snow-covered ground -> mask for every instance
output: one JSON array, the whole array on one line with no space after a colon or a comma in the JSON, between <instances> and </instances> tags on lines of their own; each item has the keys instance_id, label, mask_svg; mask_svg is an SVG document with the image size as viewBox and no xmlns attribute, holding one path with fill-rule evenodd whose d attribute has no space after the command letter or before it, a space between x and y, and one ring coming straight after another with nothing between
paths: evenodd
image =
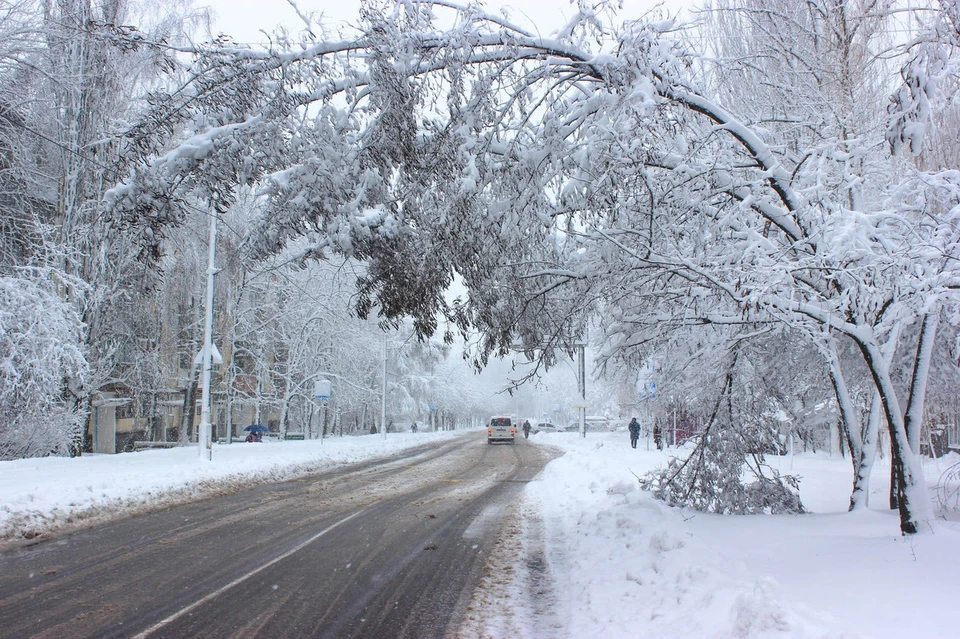
<instances>
[{"instance_id":1,"label":"snow-covered ground","mask_svg":"<svg viewBox=\"0 0 960 639\"><path fill-rule=\"evenodd\" d=\"M547 610L536 610L527 591L485 624L484 636L681 638L694 637L887 638L943 638L960 636L956 604L960 566L960 523L937 521L930 532L907 539L900 537L896 513L885 509L889 465L878 462L872 484L872 510L852 515L845 512L852 480L849 460L822 454L769 458L772 465L801 476L801 497L812 514L797 516L717 516L670 508L638 489L634 475L666 463L670 451L647 450L644 442L630 450L627 433L591 434L583 440L570 432L533 438L560 448L567 454L550 463L538 481L529 484L521 511L525 513L517 539L515 559L526 564L507 585L507 590L540 590L552 603ZM956 457L924 463L928 479L933 485Z\"/></svg>"},{"instance_id":2,"label":"snow-covered ground","mask_svg":"<svg viewBox=\"0 0 960 639\"><path fill-rule=\"evenodd\" d=\"M582 440L573 432L534 436L531 443L552 445L563 451L527 489L524 498L487 573L488 592L471 607L472 621L458 634L463 637L748 638L943 638L960 636L956 610L957 577L960 573L960 522L938 521L931 532L906 539L899 535L896 514L883 508L887 487L885 463L878 463L873 482L873 510L853 515L845 512L852 475L847 460L820 454L769 458L783 471L800 475L803 502L814 514L798 516L716 516L669 508L637 489L636 475L666 462L671 451L630 450L625 433L593 434ZM195 447L124 454L0 462L0 533L6 538L26 536L77 521L145 509L236 488L247 483L286 479L324 468L391 454L401 449L451 437L452 433L334 438L323 441L215 446L213 463L199 464ZM952 460L926 461L927 478L934 484Z\"/></svg>"}]
</instances>

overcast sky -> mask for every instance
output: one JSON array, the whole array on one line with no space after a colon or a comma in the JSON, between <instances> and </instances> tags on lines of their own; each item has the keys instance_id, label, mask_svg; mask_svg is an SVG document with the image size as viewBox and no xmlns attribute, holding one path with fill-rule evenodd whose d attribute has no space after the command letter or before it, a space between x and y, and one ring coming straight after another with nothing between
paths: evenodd
<instances>
[{"instance_id":1,"label":"overcast sky","mask_svg":"<svg viewBox=\"0 0 960 639\"><path fill-rule=\"evenodd\" d=\"M272 31L276 25L283 24L296 31L303 25L288 0L197 0L197 5L209 5L215 13L214 33L223 32L233 37L237 42L254 43L265 41L261 30ZM569 0L486 0L485 4L491 12L497 12L504 7L509 7L511 19L522 26L536 26L542 33L547 34L564 24L573 11ZM323 24L334 32L336 25L346 22L356 23L360 4L360 0L295 0L302 14L316 13L324 16ZM670 0L666 3L655 0L622 0L622 10L618 13L622 18L637 17L659 4L665 4L674 12L678 6L690 5L690 0Z\"/></svg>"}]
</instances>

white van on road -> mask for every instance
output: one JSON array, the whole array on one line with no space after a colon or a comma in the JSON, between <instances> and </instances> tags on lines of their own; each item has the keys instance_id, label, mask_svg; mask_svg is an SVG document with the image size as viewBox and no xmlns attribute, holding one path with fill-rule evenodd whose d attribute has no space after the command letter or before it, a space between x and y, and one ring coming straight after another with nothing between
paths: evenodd
<instances>
[{"instance_id":1,"label":"white van on road","mask_svg":"<svg viewBox=\"0 0 960 639\"><path fill-rule=\"evenodd\" d=\"M515 445L516 428L513 426L511 418L507 416L495 416L491 418L488 428L488 444L499 442L508 442Z\"/></svg>"}]
</instances>

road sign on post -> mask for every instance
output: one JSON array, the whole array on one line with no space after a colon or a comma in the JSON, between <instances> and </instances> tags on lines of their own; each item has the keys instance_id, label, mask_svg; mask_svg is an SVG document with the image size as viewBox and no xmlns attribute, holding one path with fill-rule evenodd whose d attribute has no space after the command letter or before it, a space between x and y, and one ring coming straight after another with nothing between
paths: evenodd
<instances>
[{"instance_id":1,"label":"road sign on post","mask_svg":"<svg viewBox=\"0 0 960 639\"><path fill-rule=\"evenodd\" d=\"M321 442L325 438L327 426L327 401L330 399L332 390L330 380L322 378L315 381L314 386L314 398L318 400L320 405L319 414L319 425Z\"/></svg>"},{"instance_id":2,"label":"road sign on post","mask_svg":"<svg viewBox=\"0 0 960 639\"><path fill-rule=\"evenodd\" d=\"M329 399L331 396L331 382L327 379L320 379L315 381L314 390L314 397L317 399Z\"/></svg>"}]
</instances>

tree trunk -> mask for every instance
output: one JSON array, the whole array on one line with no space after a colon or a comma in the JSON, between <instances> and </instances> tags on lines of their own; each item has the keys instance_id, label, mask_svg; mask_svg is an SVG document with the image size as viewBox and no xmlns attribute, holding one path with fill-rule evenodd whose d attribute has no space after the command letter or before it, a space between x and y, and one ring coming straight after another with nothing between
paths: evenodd
<instances>
[{"instance_id":1,"label":"tree trunk","mask_svg":"<svg viewBox=\"0 0 960 639\"><path fill-rule=\"evenodd\" d=\"M844 439L849 450L854 473L853 484L849 505L850 511L868 507L869 481L876 452L876 436L880 420L880 397L876 395L865 427L861 426L860 419L846 385L833 337L828 335L826 347L830 378L840 409L841 450L842 452Z\"/></svg>"},{"instance_id":2,"label":"tree trunk","mask_svg":"<svg viewBox=\"0 0 960 639\"><path fill-rule=\"evenodd\" d=\"M878 436L882 417L880 397L876 393L864 427L861 439L862 443L859 453L851 456L854 466L854 484L849 507L850 511L869 507L869 495L870 479L877 452Z\"/></svg>"},{"instance_id":3,"label":"tree trunk","mask_svg":"<svg viewBox=\"0 0 960 639\"><path fill-rule=\"evenodd\" d=\"M138 430L140 425L144 420L140 394L135 391L132 399L133 407L133 421L132 430L134 433ZM149 423L144 425L144 431L145 437L149 432Z\"/></svg>"},{"instance_id":4,"label":"tree trunk","mask_svg":"<svg viewBox=\"0 0 960 639\"><path fill-rule=\"evenodd\" d=\"M904 424L904 419L892 380L885 359L874 344L858 339L858 343L880 396L890 433L890 442L892 471L891 492L895 488L902 535L919 533L920 526L932 519L932 511L918 455L911 449Z\"/></svg>"},{"instance_id":5,"label":"tree trunk","mask_svg":"<svg viewBox=\"0 0 960 639\"><path fill-rule=\"evenodd\" d=\"M191 436L194 424L195 414L195 399L198 382L191 369L191 377L184 391L184 398L183 411L179 436L179 441L181 445L188 445L191 441Z\"/></svg>"},{"instance_id":6,"label":"tree trunk","mask_svg":"<svg viewBox=\"0 0 960 639\"><path fill-rule=\"evenodd\" d=\"M888 500L890 510L899 510L899 497L900 491L898 471L898 462L896 458L896 454L891 451L890 464L890 476Z\"/></svg>"},{"instance_id":7,"label":"tree trunk","mask_svg":"<svg viewBox=\"0 0 960 639\"><path fill-rule=\"evenodd\" d=\"M232 327L230 331L231 339L229 344L230 354L228 362L225 406L226 410L226 422L225 426L226 434L226 443L231 445L234 434L233 411L233 400L236 383L235 352L234 331Z\"/></svg>"},{"instance_id":8,"label":"tree trunk","mask_svg":"<svg viewBox=\"0 0 960 639\"><path fill-rule=\"evenodd\" d=\"M257 376L256 396L255 413L255 424L262 424L262 385L261 372L258 367Z\"/></svg>"},{"instance_id":9,"label":"tree trunk","mask_svg":"<svg viewBox=\"0 0 960 639\"><path fill-rule=\"evenodd\" d=\"M158 413L158 404L157 393L155 390L150 393L150 402L148 422L148 432L146 438L149 441L155 441L159 430L162 425L160 416Z\"/></svg>"},{"instance_id":10,"label":"tree trunk","mask_svg":"<svg viewBox=\"0 0 960 639\"><path fill-rule=\"evenodd\" d=\"M286 436L287 432L288 411L290 400L290 395L285 390L281 403L279 419L279 425L280 439L284 440ZM287 389L291 386L287 383Z\"/></svg>"},{"instance_id":11,"label":"tree trunk","mask_svg":"<svg viewBox=\"0 0 960 639\"><path fill-rule=\"evenodd\" d=\"M924 315L918 340L907 404L904 417L904 424L907 436L911 449L918 454L920 450L920 438L926 387L929 376L930 363L939 322L939 309L935 312L930 312Z\"/></svg>"}]
</instances>

